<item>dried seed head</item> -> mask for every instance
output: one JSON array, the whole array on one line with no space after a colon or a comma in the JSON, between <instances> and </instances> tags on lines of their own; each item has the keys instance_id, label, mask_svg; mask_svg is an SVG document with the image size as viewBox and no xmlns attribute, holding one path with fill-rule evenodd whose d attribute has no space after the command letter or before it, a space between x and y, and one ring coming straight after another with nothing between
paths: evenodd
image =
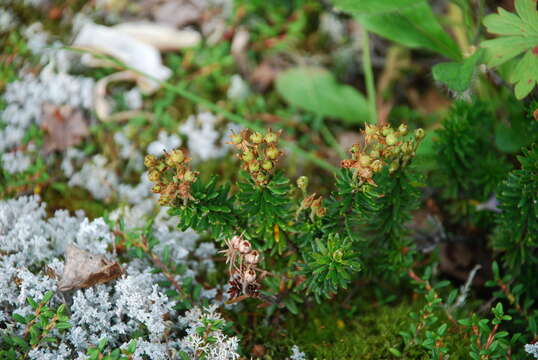
<instances>
[{"instance_id":1,"label":"dried seed head","mask_svg":"<svg viewBox=\"0 0 538 360\"><path fill-rule=\"evenodd\" d=\"M231 247L238 250L242 239L240 236L233 236L231 240L230 241Z\"/></svg>"},{"instance_id":2,"label":"dried seed head","mask_svg":"<svg viewBox=\"0 0 538 360\"><path fill-rule=\"evenodd\" d=\"M251 264L254 265L258 263L260 259L260 255L258 251L256 250L252 250L252 251L244 256L244 259L247 264Z\"/></svg>"},{"instance_id":3,"label":"dried seed head","mask_svg":"<svg viewBox=\"0 0 538 360\"><path fill-rule=\"evenodd\" d=\"M243 278L245 282L250 283L254 282L256 279L256 272L252 269L247 269L243 274Z\"/></svg>"},{"instance_id":4,"label":"dried seed head","mask_svg":"<svg viewBox=\"0 0 538 360\"><path fill-rule=\"evenodd\" d=\"M252 249L251 243L247 240L242 240L239 244L238 248L240 252L240 253L245 254L249 253Z\"/></svg>"}]
</instances>

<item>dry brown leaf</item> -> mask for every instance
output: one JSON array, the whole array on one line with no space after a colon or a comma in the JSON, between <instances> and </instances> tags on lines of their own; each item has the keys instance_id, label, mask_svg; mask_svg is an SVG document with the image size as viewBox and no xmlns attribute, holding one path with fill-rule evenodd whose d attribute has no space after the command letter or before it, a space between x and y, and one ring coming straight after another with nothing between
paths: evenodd
<instances>
[{"instance_id":1,"label":"dry brown leaf","mask_svg":"<svg viewBox=\"0 0 538 360\"><path fill-rule=\"evenodd\" d=\"M69 147L77 145L89 134L88 127L81 111L73 108L67 105L63 106L57 106L46 103L43 107L43 113L44 119L41 126L44 131L45 129L44 150L48 153L57 150L62 151Z\"/></svg>"},{"instance_id":2,"label":"dry brown leaf","mask_svg":"<svg viewBox=\"0 0 538 360\"><path fill-rule=\"evenodd\" d=\"M259 91L264 92L269 89L272 84L276 78L279 72L285 69L289 64L283 59L277 56L273 56L265 59L254 70L249 76L249 80L253 86L255 88Z\"/></svg>"},{"instance_id":3,"label":"dry brown leaf","mask_svg":"<svg viewBox=\"0 0 538 360\"><path fill-rule=\"evenodd\" d=\"M58 291L66 291L81 288L85 288L104 283L120 277L124 272L118 262L108 260L103 256L90 253L70 244L66 249L65 256L66 260L63 273L58 283Z\"/></svg>"}]
</instances>

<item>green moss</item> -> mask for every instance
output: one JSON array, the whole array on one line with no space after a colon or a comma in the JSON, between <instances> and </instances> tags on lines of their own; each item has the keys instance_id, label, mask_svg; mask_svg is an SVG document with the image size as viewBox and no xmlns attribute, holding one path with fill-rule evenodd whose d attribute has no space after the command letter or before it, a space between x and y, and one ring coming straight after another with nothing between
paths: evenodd
<instances>
[{"instance_id":1,"label":"green moss","mask_svg":"<svg viewBox=\"0 0 538 360\"><path fill-rule=\"evenodd\" d=\"M325 360L336 359L359 359L363 360L386 359L398 359L415 360L430 359L429 353L422 346L415 344L405 345L399 333L408 329L412 323L409 313L418 312L423 304L422 302L412 303L405 301L396 305L366 306L351 306L350 310L343 309L340 305L332 304L321 305L316 308L304 311L303 316L291 317L281 326L281 331L271 330L271 326L258 328L254 339L245 339L248 344L245 350L246 355L250 355L249 350L256 344L262 344L266 349L266 354L263 359L279 359L289 357L292 345L298 345L301 350L306 353L309 359ZM444 339L447 346L450 350L449 354L457 358L467 358L467 346L462 346L462 340L466 341L464 336L454 331L449 331ZM400 357L396 356L388 349L394 348L401 353Z\"/></svg>"}]
</instances>

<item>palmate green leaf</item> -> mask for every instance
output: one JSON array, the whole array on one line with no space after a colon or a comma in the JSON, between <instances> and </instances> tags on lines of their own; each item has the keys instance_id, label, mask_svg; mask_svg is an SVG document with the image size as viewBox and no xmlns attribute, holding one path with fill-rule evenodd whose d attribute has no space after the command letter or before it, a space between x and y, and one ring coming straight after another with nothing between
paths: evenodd
<instances>
[{"instance_id":1,"label":"palmate green leaf","mask_svg":"<svg viewBox=\"0 0 538 360\"><path fill-rule=\"evenodd\" d=\"M368 119L368 112L367 103L363 95L352 87L347 85L339 84L331 73L323 68L310 66L301 66L280 73L276 80L276 88L279 93L288 103L319 115L341 119L351 124L356 124L364 122Z\"/></svg>"},{"instance_id":2,"label":"palmate green leaf","mask_svg":"<svg viewBox=\"0 0 538 360\"><path fill-rule=\"evenodd\" d=\"M438 53L455 60L461 60L461 53L456 43L443 29L426 0L344 0L333 0L335 6L354 15L358 21L368 30L396 42L411 48L424 48Z\"/></svg>"},{"instance_id":3,"label":"palmate green leaf","mask_svg":"<svg viewBox=\"0 0 538 360\"><path fill-rule=\"evenodd\" d=\"M521 60L519 61L509 79L510 82L515 83L515 90L516 98L521 99L530 93L538 81L538 13L535 0L516 0L515 5L517 14L511 13L499 7L498 14L487 15L484 19L484 23L487 29L491 33L501 35L499 38L483 41L480 45L487 49L486 64L491 67L496 67L515 57L525 53Z\"/></svg>"},{"instance_id":4,"label":"palmate green leaf","mask_svg":"<svg viewBox=\"0 0 538 360\"><path fill-rule=\"evenodd\" d=\"M478 63L481 59L484 52L480 49L469 57L461 62L451 62L443 63L433 66L432 73L435 80L441 82L453 91L462 92L469 88Z\"/></svg>"}]
</instances>

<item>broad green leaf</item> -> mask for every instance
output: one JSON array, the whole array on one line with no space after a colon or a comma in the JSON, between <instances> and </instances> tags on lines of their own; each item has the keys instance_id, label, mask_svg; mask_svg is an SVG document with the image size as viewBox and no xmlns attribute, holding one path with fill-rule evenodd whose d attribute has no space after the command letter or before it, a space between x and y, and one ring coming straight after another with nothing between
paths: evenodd
<instances>
[{"instance_id":1,"label":"broad green leaf","mask_svg":"<svg viewBox=\"0 0 538 360\"><path fill-rule=\"evenodd\" d=\"M484 19L484 24L490 33L501 35L495 39L483 41L480 45L487 49L486 64L490 67L496 67L517 56L524 54L515 67L509 81L515 84L515 92L516 98L521 99L530 93L538 81L538 11L536 7L536 0L515 0L516 15L500 8L497 14L488 15Z\"/></svg>"},{"instance_id":2,"label":"broad green leaf","mask_svg":"<svg viewBox=\"0 0 538 360\"><path fill-rule=\"evenodd\" d=\"M276 88L280 95L289 103L293 105L322 116L338 118L352 124L366 122L368 118L368 114L367 103L363 95L352 87L347 85L339 84L330 72L320 67L305 66L290 69L279 74L276 80Z\"/></svg>"},{"instance_id":3,"label":"broad green leaf","mask_svg":"<svg viewBox=\"0 0 538 360\"><path fill-rule=\"evenodd\" d=\"M533 50L526 53L516 67L514 72L511 77L511 82L515 83L515 95L517 99L522 99L533 90L538 81L538 49L535 54Z\"/></svg>"},{"instance_id":4,"label":"broad green leaf","mask_svg":"<svg viewBox=\"0 0 538 360\"><path fill-rule=\"evenodd\" d=\"M469 88L477 65L481 59L483 51L480 49L471 56L461 62L451 62L443 63L433 66L432 73L435 80L441 82L453 91L462 92Z\"/></svg>"},{"instance_id":5,"label":"broad green leaf","mask_svg":"<svg viewBox=\"0 0 538 360\"><path fill-rule=\"evenodd\" d=\"M334 3L337 9L354 14L371 14L376 13L391 12L423 2L425 0L334 0Z\"/></svg>"},{"instance_id":6,"label":"broad green leaf","mask_svg":"<svg viewBox=\"0 0 538 360\"><path fill-rule=\"evenodd\" d=\"M425 0L419 1L413 1L411 5L409 1L377 1L378 5L372 5L372 8L380 8L385 6L388 12L361 11L361 7L364 2L361 0L334 0L336 5L356 16L356 19L368 30L396 42L412 48L424 48L441 54L449 58L456 60L461 60L461 53L457 45L451 37L443 30L431 8Z\"/></svg>"}]
</instances>

